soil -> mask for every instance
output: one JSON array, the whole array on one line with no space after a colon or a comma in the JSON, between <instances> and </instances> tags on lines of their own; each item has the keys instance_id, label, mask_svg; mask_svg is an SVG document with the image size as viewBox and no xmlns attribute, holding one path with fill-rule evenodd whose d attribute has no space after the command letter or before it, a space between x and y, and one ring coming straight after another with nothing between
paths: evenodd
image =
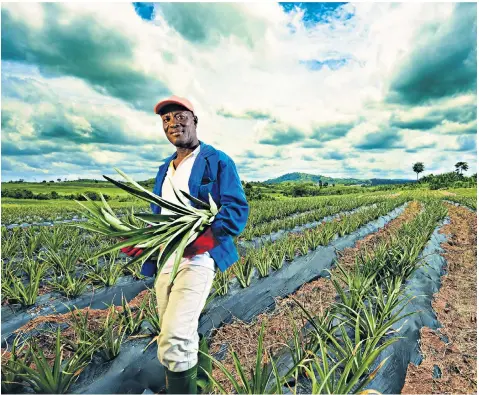
<instances>
[{"instance_id":1,"label":"soil","mask_svg":"<svg viewBox=\"0 0 479 395\"><path fill-rule=\"evenodd\" d=\"M74 323L72 315L74 312L80 318L79 311L84 316L88 311L88 329L97 333L100 333L104 323L109 313L109 309L91 309L87 307L83 309L77 309L67 313L61 314L55 314L36 317L23 326L15 330L13 333L20 334L26 333L35 329L40 325L46 323L59 324L64 323L68 324L68 328L61 330L62 345L66 343L65 339L77 344L78 340L73 324ZM56 327L52 333L42 332L34 336L38 344L43 351L50 365L53 366L55 357ZM6 363L11 354L9 350L1 348L2 359L1 361L2 365ZM64 347L63 359L68 359L73 355L73 351ZM30 346L27 343L20 354L24 356ZM121 306L115 306L115 311L120 314L124 308ZM132 310L137 306L131 305Z\"/></svg>"},{"instance_id":2,"label":"soil","mask_svg":"<svg viewBox=\"0 0 479 395\"><path fill-rule=\"evenodd\" d=\"M411 363L408 368L405 384L401 393L427 394L440 393L477 393L477 374L476 367L477 339L476 324L477 320L476 303L477 231L477 214L462 207L444 203L448 207L451 223L441 228L441 233L449 234L448 241L440 244L445 251L442 255L447 261L446 274L441 279L441 288L434 298L432 305L440 323L443 327L435 331L425 327L421 329L420 350L424 359L418 367Z\"/></svg>"},{"instance_id":3,"label":"soil","mask_svg":"<svg viewBox=\"0 0 479 395\"><path fill-rule=\"evenodd\" d=\"M52 286L48 285L43 286L39 287L38 296L39 296L52 292L54 290Z\"/></svg>"},{"instance_id":4,"label":"soil","mask_svg":"<svg viewBox=\"0 0 479 395\"><path fill-rule=\"evenodd\" d=\"M290 313L298 330L306 324L302 311L289 296L282 299L276 298L276 307L273 312L261 314L252 323L246 323L236 319L230 324L224 326L212 332L209 354L219 353L226 345L235 351L247 376L256 363L257 344L262 322L265 321L265 330L263 342L263 349L273 355L286 345L284 336L291 337L294 328L289 316ZM412 220L421 211L421 203L414 201L409 204L401 215L387 224L380 230L358 241L354 247L345 249L338 253L338 262L345 268L354 265L355 258L361 250L373 251L377 243L386 239L404 223ZM302 304L311 314L321 316L323 312L334 300L336 296L336 291L331 281L326 278L320 278L303 285L292 296ZM212 376L230 393L234 390L230 382L220 370L213 365ZM220 361L233 376L239 381L231 354L227 352L225 358Z\"/></svg>"}]
</instances>

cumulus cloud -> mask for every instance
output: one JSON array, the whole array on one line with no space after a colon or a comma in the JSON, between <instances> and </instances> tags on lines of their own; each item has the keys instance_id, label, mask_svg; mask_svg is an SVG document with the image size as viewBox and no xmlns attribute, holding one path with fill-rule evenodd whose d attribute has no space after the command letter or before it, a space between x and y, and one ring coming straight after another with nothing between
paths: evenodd
<instances>
[{"instance_id":1,"label":"cumulus cloud","mask_svg":"<svg viewBox=\"0 0 479 395\"><path fill-rule=\"evenodd\" d=\"M292 144L296 143L301 140L305 137L305 133L297 128L293 126L282 123L276 122L267 122L265 126L261 128L259 132L260 135L259 142L261 144L279 146Z\"/></svg>"},{"instance_id":2,"label":"cumulus cloud","mask_svg":"<svg viewBox=\"0 0 479 395\"><path fill-rule=\"evenodd\" d=\"M10 158L9 164L23 163L32 169L50 168L55 163L70 163L79 174L83 170L98 170L97 177L101 171L109 170L114 166L124 167L125 163L137 161L143 168L142 173L146 176L148 167L153 172L158 163L171 149L162 130L157 125L158 121L154 114L148 115L136 112L118 100L104 101L102 106L94 105L94 99L90 100L73 102L64 99L64 95L50 87L51 81L10 76L2 81L2 156ZM71 167L64 166L54 169L63 177L70 173ZM98 100L97 93L84 85L83 93ZM2 170L8 170L12 166L8 166ZM63 81L64 86L69 81Z\"/></svg>"},{"instance_id":3,"label":"cumulus cloud","mask_svg":"<svg viewBox=\"0 0 479 395\"><path fill-rule=\"evenodd\" d=\"M34 13L38 7L27 9L14 3L2 6L2 60L22 62L36 65L44 75L51 76L67 75L82 79L98 92L121 99L135 107L147 111L152 111L152 103L158 96L171 94L166 83L160 75L146 65L141 65L141 59L136 52L141 45L141 33L146 36L149 32L144 26L144 22L136 20L133 8L127 4L119 4L115 6L115 15L119 14L118 19L106 15L106 10L111 14L111 6L76 4L44 3L39 18L40 22L31 23ZM158 58L159 66L164 66L166 62ZM122 24L120 19L129 20L129 24ZM135 34L135 28L141 30Z\"/></svg>"},{"instance_id":4,"label":"cumulus cloud","mask_svg":"<svg viewBox=\"0 0 479 395\"><path fill-rule=\"evenodd\" d=\"M456 134L460 133L469 134L477 134L477 108L475 95L467 94L444 99L434 105L424 106L417 106L402 110L397 110L392 114L389 122L391 126L400 128L435 132L441 134Z\"/></svg>"},{"instance_id":5,"label":"cumulus cloud","mask_svg":"<svg viewBox=\"0 0 479 395\"><path fill-rule=\"evenodd\" d=\"M318 141L328 141L341 138L345 136L354 125L353 123L339 123L335 124L320 126L316 126L313 128L313 132L311 136L314 139Z\"/></svg>"},{"instance_id":6,"label":"cumulus cloud","mask_svg":"<svg viewBox=\"0 0 479 395\"><path fill-rule=\"evenodd\" d=\"M2 8L2 132L2 177L31 179L40 169L71 174L104 174L115 163L144 178L154 177L159 163L172 152L152 108L158 100L172 94L189 97L199 118L198 137L229 154L236 162L242 179L257 180L297 170L341 177L352 175L387 177L409 172L410 164L419 157L436 164L445 151L466 157L471 168L475 167L476 103L476 4L472 3L333 3L264 4L234 3L117 3L113 14L109 3L3 3ZM436 170L448 169L447 161L441 161Z\"/></svg>"},{"instance_id":7,"label":"cumulus cloud","mask_svg":"<svg viewBox=\"0 0 479 395\"><path fill-rule=\"evenodd\" d=\"M222 40L234 38L250 48L254 47L255 43L262 39L269 28L270 22L274 20L274 16L282 16L278 7L266 7L259 4L255 5L276 14L271 17L265 12L256 12L255 8L239 3L218 3L213 7L203 3L158 3L157 8L158 17L162 17L167 24L183 36L188 41L195 44L216 45Z\"/></svg>"},{"instance_id":8,"label":"cumulus cloud","mask_svg":"<svg viewBox=\"0 0 479 395\"><path fill-rule=\"evenodd\" d=\"M259 110L246 110L240 113L235 113L221 108L216 111L217 114L226 118L242 119L265 120L273 119L271 115L268 112Z\"/></svg>"},{"instance_id":9,"label":"cumulus cloud","mask_svg":"<svg viewBox=\"0 0 479 395\"><path fill-rule=\"evenodd\" d=\"M395 74L390 84L390 94L387 100L408 104L419 104L440 98L466 92L476 92L477 54L477 5L472 3L457 3L453 9L448 10L447 19L427 20L432 18L425 17L427 22L418 26L415 46L402 62L398 63Z\"/></svg>"},{"instance_id":10,"label":"cumulus cloud","mask_svg":"<svg viewBox=\"0 0 479 395\"><path fill-rule=\"evenodd\" d=\"M476 142L477 144L477 136L458 136L456 139L456 145L449 148L446 148L446 150L456 151L467 152L475 152L477 149Z\"/></svg>"},{"instance_id":11,"label":"cumulus cloud","mask_svg":"<svg viewBox=\"0 0 479 395\"><path fill-rule=\"evenodd\" d=\"M373 132L366 135L360 142L355 145L356 148L363 150L387 150L401 148L406 147L402 143L402 137L399 131L393 129L391 130L382 130L377 132Z\"/></svg>"},{"instance_id":12,"label":"cumulus cloud","mask_svg":"<svg viewBox=\"0 0 479 395\"><path fill-rule=\"evenodd\" d=\"M103 100L101 106L94 102L100 98L88 86L74 85L70 88L77 90L82 90L88 100L82 101L70 101L71 96L55 90L50 80L23 78L10 76L2 81L2 132L3 136L14 138L21 136L23 140L29 140L34 142L45 141L69 142L74 145L85 144L109 144L116 145L139 144L158 144L158 117L152 114L137 113L117 100ZM68 78L55 83L65 86L69 84ZM136 117L143 117L140 122L136 121Z\"/></svg>"},{"instance_id":13,"label":"cumulus cloud","mask_svg":"<svg viewBox=\"0 0 479 395\"><path fill-rule=\"evenodd\" d=\"M336 152L333 151L329 152L328 152L322 157L326 159L337 160L344 160L347 156L344 154L340 152Z\"/></svg>"}]
</instances>

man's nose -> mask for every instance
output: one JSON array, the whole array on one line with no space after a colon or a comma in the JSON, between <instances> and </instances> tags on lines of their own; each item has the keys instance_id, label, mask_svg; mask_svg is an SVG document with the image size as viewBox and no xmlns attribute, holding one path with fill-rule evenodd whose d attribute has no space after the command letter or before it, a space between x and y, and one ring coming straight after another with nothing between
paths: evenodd
<instances>
[{"instance_id":1,"label":"man's nose","mask_svg":"<svg viewBox=\"0 0 479 395\"><path fill-rule=\"evenodd\" d=\"M179 126L178 122L173 118L168 122L169 126L170 127L174 128Z\"/></svg>"}]
</instances>

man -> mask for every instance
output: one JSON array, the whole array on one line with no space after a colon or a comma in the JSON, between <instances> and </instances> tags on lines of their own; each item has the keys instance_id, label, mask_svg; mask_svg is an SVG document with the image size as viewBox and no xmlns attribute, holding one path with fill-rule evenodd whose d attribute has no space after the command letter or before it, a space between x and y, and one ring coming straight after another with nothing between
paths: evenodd
<instances>
[{"instance_id":1,"label":"man","mask_svg":"<svg viewBox=\"0 0 479 395\"><path fill-rule=\"evenodd\" d=\"M199 318L211 289L217 266L223 272L240 258L232 237L239 235L245 227L249 212L248 203L233 160L223 152L198 140L196 128L198 120L191 102L184 98L174 96L159 102L155 107L155 113L161 116L166 137L176 148L176 152L168 158L164 164L159 167L153 192L170 201L178 201L169 182L165 182L167 177L171 178L177 189L182 190L207 203L209 193L220 209L210 227L185 249L174 284L167 286L175 255L173 254L163 267L155 282L161 331L158 337L158 359L165 367L168 393L197 393L197 380L203 384L208 382L204 369L211 372L211 363L205 356L198 355L199 343L198 326ZM148 276L153 276L157 274L156 260L148 260L143 264L141 273ZM167 211L152 203L151 207L154 214L167 214ZM131 256L141 254L142 250L127 248L123 251ZM206 339L202 339L201 350L207 350Z\"/></svg>"}]
</instances>

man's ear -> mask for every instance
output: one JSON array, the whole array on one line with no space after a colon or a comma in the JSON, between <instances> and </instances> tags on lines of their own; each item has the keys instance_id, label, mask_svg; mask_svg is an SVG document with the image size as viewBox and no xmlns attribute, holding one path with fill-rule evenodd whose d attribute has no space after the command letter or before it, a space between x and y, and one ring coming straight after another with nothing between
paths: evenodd
<instances>
[{"instance_id":1,"label":"man's ear","mask_svg":"<svg viewBox=\"0 0 479 395\"><path fill-rule=\"evenodd\" d=\"M198 123L198 118L195 114L194 118L194 122L196 126Z\"/></svg>"}]
</instances>

